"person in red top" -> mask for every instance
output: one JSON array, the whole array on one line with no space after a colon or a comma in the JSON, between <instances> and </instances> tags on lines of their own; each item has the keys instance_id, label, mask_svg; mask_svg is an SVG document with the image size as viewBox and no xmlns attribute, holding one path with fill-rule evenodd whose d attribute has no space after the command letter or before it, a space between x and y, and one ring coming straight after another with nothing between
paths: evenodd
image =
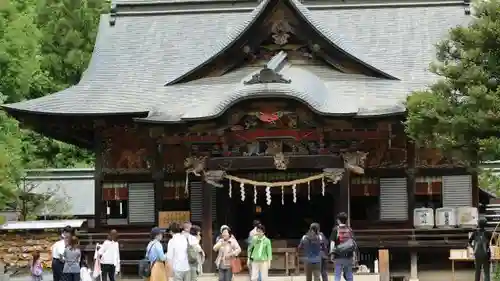
<instances>
[{"instance_id":1,"label":"person in red top","mask_svg":"<svg viewBox=\"0 0 500 281\"><path fill-rule=\"evenodd\" d=\"M331 252L335 260L334 281L340 281L341 279L342 273L344 273L344 278L347 281L353 281L353 261L354 251L350 251L344 252L337 251L337 247L342 244L347 242L349 239L353 239L352 230L346 225L347 221L347 213L342 212L337 215L337 226L333 230L330 237L331 245Z\"/></svg>"}]
</instances>

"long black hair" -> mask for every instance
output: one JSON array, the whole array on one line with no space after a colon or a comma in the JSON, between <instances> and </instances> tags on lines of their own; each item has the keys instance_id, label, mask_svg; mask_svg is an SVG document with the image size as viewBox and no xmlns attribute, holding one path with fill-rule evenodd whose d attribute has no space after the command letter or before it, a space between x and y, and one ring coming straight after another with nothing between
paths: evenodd
<instances>
[{"instance_id":1,"label":"long black hair","mask_svg":"<svg viewBox=\"0 0 500 281\"><path fill-rule=\"evenodd\" d=\"M310 226L309 230L307 234L308 239L312 241L319 241L320 237L320 227L319 223L312 223Z\"/></svg>"}]
</instances>

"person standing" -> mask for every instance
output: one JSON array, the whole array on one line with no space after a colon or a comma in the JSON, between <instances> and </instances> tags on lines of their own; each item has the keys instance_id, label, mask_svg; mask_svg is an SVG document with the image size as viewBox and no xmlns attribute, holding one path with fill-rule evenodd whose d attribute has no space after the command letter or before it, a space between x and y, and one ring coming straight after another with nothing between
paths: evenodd
<instances>
[{"instance_id":1,"label":"person standing","mask_svg":"<svg viewBox=\"0 0 500 281\"><path fill-rule=\"evenodd\" d=\"M149 262L149 265L151 269L149 278L145 278L151 281L168 281L168 276L165 263L166 259L167 259L161 242L163 238L164 231L158 227L154 227L151 231L151 240L148 244L146 248L146 257Z\"/></svg>"},{"instance_id":2,"label":"person standing","mask_svg":"<svg viewBox=\"0 0 500 281\"><path fill-rule=\"evenodd\" d=\"M353 273L352 269L353 265L354 247L348 247L347 248L348 244L354 246L354 238L351 229L346 225L347 221L347 213L342 212L337 215L337 226L333 230L330 238L331 244L331 250L333 254L335 261L335 268L334 281L340 281L341 279L342 273L344 273L344 278L348 281L353 281Z\"/></svg>"},{"instance_id":3,"label":"person standing","mask_svg":"<svg viewBox=\"0 0 500 281\"><path fill-rule=\"evenodd\" d=\"M196 225L192 225L190 230L190 234L192 238L190 238L190 244L197 253L197 262L195 263L190 264L190 273L191 281L197 281L199 275L201 275L202 271L202 266L205 260L205 254L200 244L201 238L201 229L200 227Z\"/></svg>"},{"instance_id":4,"label":"person standing","mask_svg":"<svg viewBox=\"0 0 500 281\"><path fill-rule=\"evenodd\" d=\"M251 242L253 237L256 235L257 231L257 226L261 224L259 220L254 220L252 225L253 227L251 231L250 230L249 235L247 240L247 244L250 245ZM251 264L249 263L247 263L247 265L249 272L249 273L251 277ZM260 272L257 281L262 281L262 278Z\"/></svg>"},{"instance_id":5,"label":"person standing","mask_svg":"<svg viewBox=\"0 0 500 281\"><path fill-rule=\"evenodd\" d=\"M233 259L237 257L241 251L241 249L235 237L231 234L229 226L222 231L219 239L215 245L214 244L213 250L218 253L215 263L219 273L219 281L231 281L233 273L231 264Z\"/></svg>"},{"instance_id":6,"label":"person standing","mask_svg":"<svg viewBox=\"0 0 500 281\"><path fill-rule=\"evenodd\" d=\"M64 263L63 271L64 281L80 281L80 272L81 252L79 248L79 242L77 237L72 235L69 239L68 247L66 247L63 256L65 262Z\"/></svg>"},{"instance_id":7,"label":"person standing","mask_svg":"<svg viewBox=\"0 0 500 281\"><path fill-rule=\"evenodd\" d=\"M191 268L190 267L188 259L188 248L189 238L182 234L180 227L177 223L172 223L170 227L173 234L172 238L169 241L167 247L167 262L171 265L174 275L174 281L191 281L190 272Z\"/></svg>"},{"instance_id":8,"label":"person standing","mask_svg":"<svg viewBox=\"0 0 500 281\"><path fill-rule=\"evenodd\" d=\"M43 280L43 267L40 258L40 253L37 251L35 251L32 256L32 260L30 268L31 276L31 280L34 281L39 281Z\"/></svg>"},{"instance_id":9,"label":"person standing","mask_svg":"<svg viewBox=\"0 0 500 281\"><path fill-rule=\"evenodd\" d=\"M487 220L485 218L481 218L478 222L478 227L473 233L469 239L469 246L473 248L475 267L475 281L480 281L481 271L483 271L483 281L490 281L490 267L491 253L490 248L491 234L487 232L485 228L487 224Z\"/></svg>"},{"instance_id":10,"label":"person standing","mask_svg":"<svg viewBox=\"0 0 500 281\"><path fill-rule=\"evenodd\" d=\"M304 260L306 276L306 281L312 281L314 276L314 281L320 281L321 266L322 254L321 256L322 248L322 238L319 231L319 224L315 223L312 223L307 234L303 236L301 240L299 245L299 249L303 249L305 255Z\"/></svg>"},{"instance_id":11,"label":"person standing","mask_svg":"<svg viewBox=\"0 0 500 281\"><path fill-rule=\"evenodd\" d=\"M272 258L272 248L271 241L265 235L265 227L260 223L256 228L256 233L253 237L248 249L248 253L249 261L246 263L251 265L251 281L257 281L260 273L262 281L266 281L268 276L268 272Z\"/></svg>"},{"instance_id":12,"label":"person standing","mask_svg":"<svg viewBox=\"0 0 500 281\"><path fill-rule=\"evenodd\" d=\"M102 277L102 281L107 281L108 277L110 281L115 281L115 277L120 271L120 252L119 245L117 241L117 231L113 229L110 232L107 238L103 243L98 251L98 254L100 258L101 271Z\"/></svg>"},{"instance_id":13,"label":"person standing","mask_svg":"<svg viewBox=\"0 0 500 281\"><path fill-rule=\"evenodd\" d=\"M321 251L321 263L320 267L321 273L321 277L322 281L328 281L328 278L327 265L329 257L328 252L329 243L327 237L320 230L320 226L321 225L317 224L319 232L320 237Z\"/></svg>"},{"instance_id":14,"label":"person standing","mask_svg":"<svg viewBox=\"0 0 500 281\"><path fill-rule=\"evenodd\" d=\"M72 232L72 228L70 226L66 226L63 230L61 235L61 239L53 244L51 248L52 256L52 265L53 281L62 281L63 274L64 262L63 257L66 246L66 239L70 236Z\"/></svg>"}]
</instances>

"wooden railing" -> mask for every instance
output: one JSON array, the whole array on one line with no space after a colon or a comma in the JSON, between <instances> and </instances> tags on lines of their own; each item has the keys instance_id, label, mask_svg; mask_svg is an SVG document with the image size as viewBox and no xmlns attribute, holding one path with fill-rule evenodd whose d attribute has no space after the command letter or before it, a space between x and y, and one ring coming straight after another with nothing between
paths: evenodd
<instances>
[{"instance_id":1,"label":"wooden railing","mask_svg":"<svg viewBox=\"0 0 500 281\"><path fill-rule=\"evenodd\" d=\"M354 230L356 241L360 248L420 248L435 247L446 248L465 247L468 240L468 233L472 230L464 229L430 229L426 230L416 229L376 229L374 230ZM144 232L126 233L120 233L120 242L122 250L129 251L143 251L150 239L149 232ZM81 244L86 251L94 251L96 243L100 243L106 238L107 234L103 233L89 233L81 232L79 235ZM298 243L298 239L287 239L284 247L296 247Z\"/></svg>"}]
</instances>

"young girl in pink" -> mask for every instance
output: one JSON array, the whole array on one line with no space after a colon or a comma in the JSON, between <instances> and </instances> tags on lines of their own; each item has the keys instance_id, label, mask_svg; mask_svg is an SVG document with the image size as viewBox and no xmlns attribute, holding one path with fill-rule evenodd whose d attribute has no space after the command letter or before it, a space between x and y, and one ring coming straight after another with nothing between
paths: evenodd
<instances>
[{"instance_id":1,"label":"young girl in pink","mask_svg":"<svg viewBox=\"0 0 500 281\"><path fill-rule=\"evenodd\" d=\"M31 273L32 281L39 281L43 280L43 267L40 258L40 254L37 250L36 252L34 252L32 256Z\"/></svg>"}]
</instances>

